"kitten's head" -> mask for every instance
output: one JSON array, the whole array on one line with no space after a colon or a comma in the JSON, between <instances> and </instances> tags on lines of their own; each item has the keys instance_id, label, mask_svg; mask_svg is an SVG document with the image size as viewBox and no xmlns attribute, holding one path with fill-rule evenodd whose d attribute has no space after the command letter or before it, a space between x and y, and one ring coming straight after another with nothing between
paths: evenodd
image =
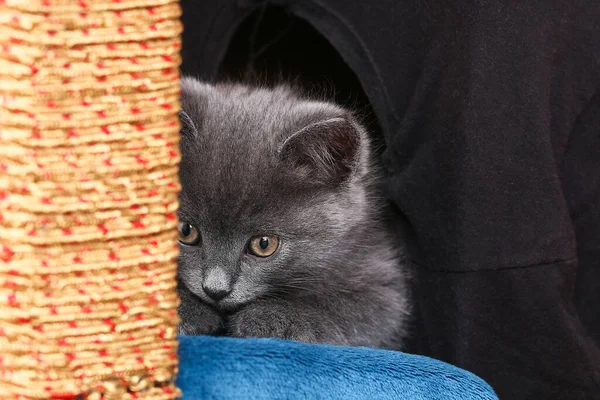
<instances>
[{"instance_id":1,"label":"kitten's head","mask_svg":"<svg viewBox=\"0 0 600 400\"><path fill-rule=\"evenodd\" d=\"M364 131L347 111L329 103L304 100L286 86L269 89L252 88L240 85L207 85L185 77L182 81L182 129L180 177L183 189L180 195L180 237L179 280L205 302L222 309L231 309L262 296L272 296L295 289L300 283L310 288L311 280L323 276L323 268L342 251L345 237L369 211L366 176L368 168L368 142Z\"/></svg>"}]
</instances>

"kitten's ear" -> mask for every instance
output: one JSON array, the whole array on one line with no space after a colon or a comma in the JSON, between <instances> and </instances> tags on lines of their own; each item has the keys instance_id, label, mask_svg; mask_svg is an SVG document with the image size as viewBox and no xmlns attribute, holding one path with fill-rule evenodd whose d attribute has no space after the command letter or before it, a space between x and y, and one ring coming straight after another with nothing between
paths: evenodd
<instances>
[{"instance_id":1,"label":"kitten's ear","mask_svg":"<svg viewBox=\"0 0 600 400\"><path fill-rule=\"evenodd\" d=\"M179 117L181 126L181 135L192 138L197 136L198 132L196 127L193 121L189 115L182 109L181 109L179 113Z\"/></svg>"},{"instance_id":2,"label":"kitten's ear","mask_svg":"<svg viewBox=\"0 0 600 400\"><path fill-rule=\"evenodd\" d=\"M280 155L283 161L290 164L291 168L315 182L321 184L338 184L348 180L357 169L360 160L361 140L361 131L347 118L333 118L328 120L311 124L295 133L285 141L280 150Z\"/></svg>"}]
</instances>

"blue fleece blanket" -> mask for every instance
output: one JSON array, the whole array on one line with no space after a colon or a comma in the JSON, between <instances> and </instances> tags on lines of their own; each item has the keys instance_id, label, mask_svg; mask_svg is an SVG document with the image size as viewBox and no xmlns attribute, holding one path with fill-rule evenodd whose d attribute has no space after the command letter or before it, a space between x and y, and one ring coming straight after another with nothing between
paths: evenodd
<instances>
[{"instance_id":1,"label":"blue fleece blanket","mask_svg":"<svg viewBox=\"0 0 600 400\"><path fill-rule=\"evenodd\" d=\"M473 374L442 362L425 357L390 351L375 349L306 344L275 339L241 339L185 336L180 338L180 371L177 383L184 393L184 400L197 399L249 399L253 400L268 399L352 399L471 400L498 399L492 389L482 380Z\"/></svg>"}]
</instances>

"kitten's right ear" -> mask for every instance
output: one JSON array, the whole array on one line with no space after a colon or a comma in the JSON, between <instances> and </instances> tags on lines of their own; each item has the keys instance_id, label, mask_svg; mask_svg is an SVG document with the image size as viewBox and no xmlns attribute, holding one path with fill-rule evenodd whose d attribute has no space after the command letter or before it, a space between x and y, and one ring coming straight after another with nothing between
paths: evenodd
<instances>
[{"instance_id":1,"label":"kitten's right ear","mask_svg":"<svg viewBox=\"0 0 600 400\"><path fill-rule=\"evenodd\" d=\"M197 128L190 116L182 109L179 113L179 117L181 126L181 135L189 137L196 137L198 134Z\"/></svg>"},{"instance_id":2,"label":"kitten's right ear","mask_svg":"<svg viewBox=\"0 0 600 400\"><path fill-rule=\"evenodd\" d=\"M285 141L280 150L280 157L295 173L318 185L335 185L345 182L358 170L363 142L360 129L350 119L338 117L315 123L307 126L295 133Z\"/></svg>"}]
</instances>

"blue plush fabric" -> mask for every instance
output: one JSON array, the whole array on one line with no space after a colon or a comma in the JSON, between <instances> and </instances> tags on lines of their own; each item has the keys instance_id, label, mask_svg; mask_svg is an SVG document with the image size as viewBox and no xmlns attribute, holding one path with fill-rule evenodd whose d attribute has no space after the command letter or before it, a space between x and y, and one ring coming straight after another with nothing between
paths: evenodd
<instances>
[{"instance_id":1,"label":"blue plush fabric","mask_svg":"<svg viewBox=\"0 0 600 400\"><path fill-rule=\"evenodd\" d=\"M180 338L180 371L177 383L184 393L184 400L197 399L252 399L335 399L456 400L487 400L498 399L492 389L482 380L473 374L445 363L425 357L377 349L306 344L275 339L242 339L186 336Z\"/></svg>"}]
</instances>

